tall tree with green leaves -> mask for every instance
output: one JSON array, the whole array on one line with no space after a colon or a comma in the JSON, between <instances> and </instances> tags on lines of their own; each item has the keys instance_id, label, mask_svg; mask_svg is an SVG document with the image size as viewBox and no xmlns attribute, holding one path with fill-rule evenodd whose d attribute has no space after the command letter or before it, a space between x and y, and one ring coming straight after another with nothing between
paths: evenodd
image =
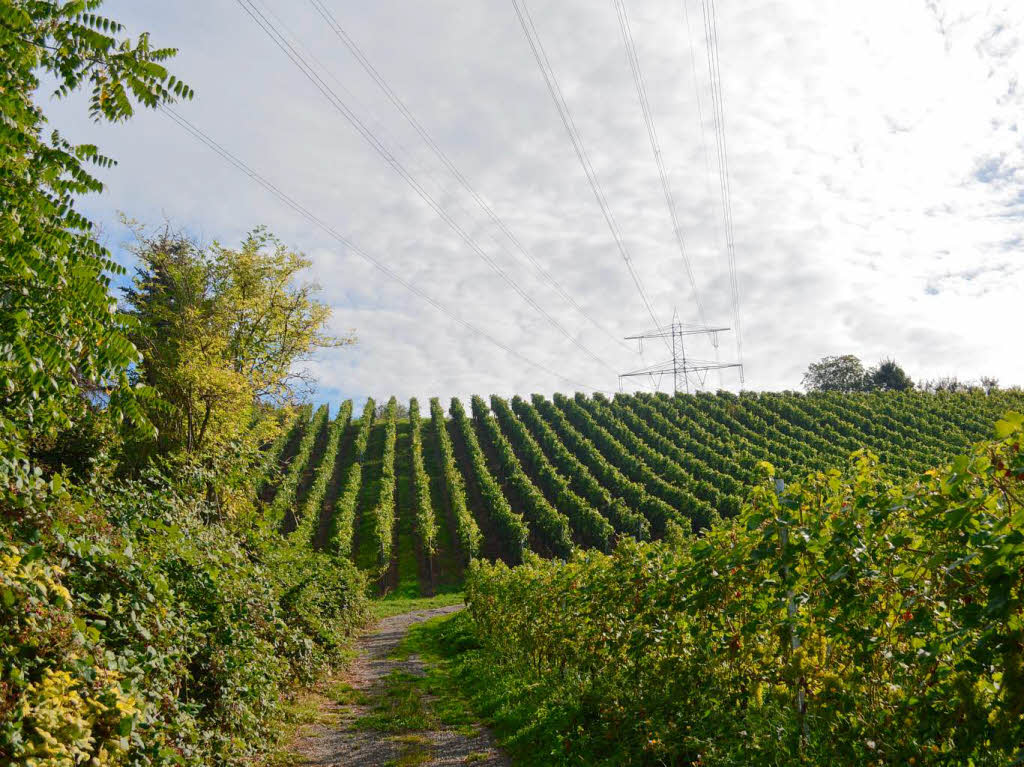
<instances>
[{"instance_id":1,"label":"tall tree with green leaves","mask_svg":"<svg viewBox=\"0 0 1024 767\"><path fill-rule=\"evenodd\" d=\"M914 389L914 382L894 359L885 359L877 366L868 371L867 380L871 389L885 391L908 391Z\"/></svg>"},{"instance_id":2,"label":"tall tree with green leaves","mask_svg":"<svg viewBox=\"0 0 1024 767\"><path fill-rule=\"evenodd\" d=\"M122 122L140 106L152 108L179 98L191 98L192 90L168 72L164 64L177 50L152 46L147 33L133 40L123 35L123 26L96 13L101 0L50 2L42 0L1 0L0 5L0 49L4 54L0 73L0 389L0 453L14 456L31 437L69 426L83 411L88 394L108 400L112 413L145 422L127 384L126 371L139 357L127 335L125 322L108 293L110 276L123 271L94 237L92 223L75 209L79 196L102 191L102 184L89 171L90 166L105 168L115 163L91 144L74 144L55 131L46 134L47 120L38 102L43 75L55 81L54 96L63 97L83 88L90 90L89 113L97 121Z\"/></svg>"},{"instance_id":3,"label":"tall tree with green leaves","mask_svg":"<svg viewBox=\"0 0 1024 767\"><path fill-rule=\"evenodd\" d=\"M864 391L868 386L867 374L860 359L854 355L847 355L838 356L826 356L819 361L810 364L802 379L803 386L809 391L834 391L847 392Z\"/></svg>"},{"instance_id":4,"label":"tall tree with green leaves","mask_svg":"<svg viewBox=\"0 0 1024 767\"><path fill-rule=\"evenodd\" d=\"M152 417L161 429L161 447L170 450L182 449L191 454L216 451L248 431L256 402L290 403L309 378L298 365L317 349L354 343L352 335L338 338L326 333L331 308L317 299L318 285L299 280L309 261L261 228L254 229L237 249L216 245L203 249L186 236L165 229L152 237L140 232L135 252L139 262L132 285L124 291L127 308L135 322L130 336L143 355L136 375L155 390L162 401L152 409Z\"/></svg>"}]
</instances>

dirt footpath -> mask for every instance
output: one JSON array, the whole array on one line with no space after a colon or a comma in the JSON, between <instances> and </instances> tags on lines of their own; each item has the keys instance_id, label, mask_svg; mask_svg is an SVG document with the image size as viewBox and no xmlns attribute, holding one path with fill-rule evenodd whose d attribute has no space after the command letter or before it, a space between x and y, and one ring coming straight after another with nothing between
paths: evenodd
<instances>
[{"instance_id":1,"label":"dirt footpath","mask_svg":"<svg viewBox=\"0 0 1024 767\"><path fill-rule=\"evenodd\" d=\"M416 654L403 661L388 657L405 637L411 625L463 609L457 605L402 614L383 619L358 641L358 654L345 678L353 690L351 702L325 701L322 721L331 722L309 725L292 747L297 759L296 764L312 767L400 767L404 765L475 765L479 767L509 766L507 758L500 753L487 730L480 725L452 727L439 724L432 728L382 732L367 726L381 699L392 693L391 688L394 678L423 677L427 670ZM423 703L428 709L435 699L427 696Z\"/></svg>"}]
</instances>

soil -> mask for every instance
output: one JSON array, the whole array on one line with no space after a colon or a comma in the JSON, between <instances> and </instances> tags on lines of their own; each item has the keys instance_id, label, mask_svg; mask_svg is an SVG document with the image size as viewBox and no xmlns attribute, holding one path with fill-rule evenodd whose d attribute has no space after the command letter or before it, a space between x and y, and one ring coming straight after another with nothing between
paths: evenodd
<instances>
[{"instance_id":1,"label":"soil","mask_svg":"<svg viewBox=\"0 0 1024 767\"><path fill-rule=\"evenodd\" d=\"M358 654L344 678L353 689L364 694L367 703L338 703L324 698L321 723L308 726L290 748L297 758L295 764L307 767L382 767L409 764L434 766L471 764L477 767L495 767L511 765L508 759L500 753L490 733L483 726L475 725L470 736L465 727L455 728L439 725L437 729L395 734L357 728L355 723L372 711L372 699L383 694L386 686L385 677L397 671L420 676L427 674L424 664L415 654L403 661L388 657L402 641L413 624L462 609L462 604L401 614L380 620L358 643Z\"/></svg>"}]
</instances>

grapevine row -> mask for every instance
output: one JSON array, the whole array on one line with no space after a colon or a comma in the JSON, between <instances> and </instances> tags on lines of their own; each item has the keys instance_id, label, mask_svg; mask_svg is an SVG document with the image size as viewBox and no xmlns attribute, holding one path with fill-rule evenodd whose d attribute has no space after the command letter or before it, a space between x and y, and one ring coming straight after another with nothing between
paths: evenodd
<instances>
[{"instance_id":1,"label":"grapevine row","mask_svg":"<svg viewBox=\"0 0 1024 767\"><path fill-rule=\"evenodd\" d=\"M266 494L276 492L278 475L284 460L284 453L287 447L302 431L307 424L312 413L312 406L307 404L299 407L293 412L286 412L286 417L281 425L279 434L273 442L265 448L258 475L259 497L266 497Z\"/></svg>"},{"instance_id":2,"label":"grapevine row","mask_svg":"<svg viewBox=\"0 0 1024 767\"><path fill-rule=\"evenodd\" d=\"M585 435L576 429L559 409L539 395L533 395L532 404L569 448L584 462L609 492L623 500L628 507L643 514L650 526L652 534L659 536L664 534L668 522L676 519L677 515L674 509L664 501L648 492L644 486L629 479L603 455Z\"/></svg>"},{"instance_id":3,"label":"grapevine row","mask_svg":"<svg viewBox=\"0 0 1024 767\"><path fill-rule=\"evenodd\" d=\"M608 402L600 395L596 395L592 402L576 399L599 419L607 419L614 434L624 429L629 431L623 439L624 443L638 450L648 464L681 488L685 489L720 515L731 516L738 512L741 501L739 487L733 478L707 465L693 456L678 448L662 436L628 407L612 411Z\"/></svg>"},{"instance_id":4,"label":"grapevine row","mask_svg":"<svg viewBox=\"0 0 1024 767\"><path fill-rule=\"evenodd\" d=\"M665 480L647 461L662 463L660 458L629 431L619 419L606 413L599 413L596 419L581 403L582 397L578 400L555 394L553 400L571 422L587 437L591 439L608 460L633 481L649 489L652 494L666 502L672 509L669 519L685 528L691 526L695 529L708 526L717 512L705 501L699 500L689 492ZM653 526L657 525L656 520L651 520ZM664 468L657 465L658 472Z\"/></svg>"},{"instance_id":5,"label":"grapevine row","mask_svg":"<svg viewBox=\"0 0 1024 767\"><path fill-rule=\"evenodd\" d=\"M521 515L513 511L500 486L488 468L485 456L480 446L471 421L467 416L463 405L456 397L451 400L450 412L457 431L465 447L471 467L474 480L483 498L486 513L496 529L506 559L511 563L522 563L527 547L528 529Z\"/></svg>"},{"instance_id":6,"label":"grapevine row","mask_svg":"<svg viewBox=\"0 0 1024 767\"><path fill-rule=\"evenodd\" d=\"M502 429L526 468L528 473L547 496L553 506L565 513L576 536L582 545L606 551L610 549L615 530L613 526L585 500L572 490L569 483L550 463L539 445L516 417L506 401L495 395L491 397L491 407Z\"/></svg>"},{"instance_id":7,"label":"grapevine row","mask_svg":"<svg viewBox=\"0 0 1024 767\"><path fill-rule=\"evenodd\" d=\"M294 514L294 507L297 501L296 495L300 481L310 461L314 445L322 429L327 427L329 414L327 405L321 405L312 417L299 445L297 452L282 479L270 508L270 517L274 524L280 527L289 513Z\"/></svg>"},{"instance_id":8,"label":"grapevine row","mask_svg":"<svg viewBox=\"0 0 1024 767\"><path fill-rule=\"evenodd\" d=\"M446 496L454 522L461 555L467 562L479 554L481 534L479 527L468 509L462 476L458 469L452 444L446 426L444 412L437 398L432 398L430 402L431 416L431 424L440 455L440 460Z\"/></svg>"},{"instance_id":9,"label":"grapevine row","mask_svg":"<svg viewBox=\"0 0 1024 767\"><path fill-rule=\"evenodd\" d=\"M342 435L350 423L352 411L352 400L346 400L342 405L339 412L329 426L329 433L325 449L316 472L312 486L302 504L302 510L293 534L304 540L312 540L317 528L329 483L334 474L338 451Z\"/></svg>"},{"instance_id":10,"label":"grapevine row","mask_svg":"<svg viewBox=\"0 0 1024 767\"><path fill-rule=\"evenodd\" d=\"M372 523L372 532L374 548L377 553L379 564L384 565L390 562L393 546L395 515L395 456L397 436L397 401L395 397L391 397L387 404L384 419L385 434L382 455L378 497L374 508L370 511Z\"/></svg>"},{"instance_id":11,"label":"grapevine row","mask_svg":"<svg viewBox=\"0 0 1024 767\"><path fill-rule=\"evenodd\" d=\"M353 460L342 479L342 490L335 502L334 512L331 517L331 527L328 540L331 550L340 556L347 557L351 555L358 498L362 483L362 463L364 459L375 410L375 401L369 397L363 410L358 429L352 447Z\"/></svg>"},{"instance_id":12,"label":"grapevine row","mask_svg":"<svg viewBox=\"0 0 1024 767\"><path fill-rule=\"evenodd\" d=\"M517 396L512 399L512 410L545 453L552 463L569 480L571 488L587 501L609 521L615 532L628 535L640 540L650 539L650 524L644 516L631 510L621 498L613 498L584 463L571 452L551 427L541 418L533 406Z\"/></svg>"},{"instance_id":13,"label":"grapevine row","mask_svg":"<svg viewBox=\"0 0 1024 767\"><path fill-rule=\"evenodd\" d=\"M673 526L700 528L737 513L767 461L788 481L846 464L850 453L863 447L878 455L893 475L909 477L940 465L971 442L990 435L991 424L1009 410L1024 408L1024 395L1005 390L990 394L744 392L669 396L657 394L534 397L530 400L472 397L470 415L459 400L452 399L449 422L437 398L430 400L430 423L425 423L418 399L410 400L411 525L423 553L430 558L438 551L441 513L451 522L458 557L465 564L482 550L511 562L521 562L529 545L545 555L567 558L575 546L609 551L622 534L641 539L663 536ZM336 420L329 421L326 409L300 408L284 419L280 433L262 452L257 476L271 478L284 466L267 517L278 524L296 509L298 536L309 539L319 518L330 519L328 544L333 551L351 556L358 505L363 504L364 567L391 561L395 526L395 457L397 401L388 402L382 437L380 481L371 494L364 485L367 443L373 422L374 402L369 399L342 457L338 452L351 421L351 403L344 403ZM330 514L322 506L336 476L339 490ZM433 497L431 482L435 456L441 494ZM272 480L261 482L263 499L274 489ZM430 462L424 460L425 441L432 453Z\"/></svg>"},{"instance_id":14,"label":"grapevine row","mask_svg":"<svg viewBox=\"0 0 1024 767\"><path fill-rule=\"evenodd\" d=\"M417 398L411 398L409 407L411 451L412 481L414 497L414 527L422 548L423 555L429 558L436 552L437 522L431 499L429 480L424 464L421 431L422 424Z\"/></svg>"},{"instance_id":15,"label":"grapevine row","mask_svg":"<svg viewBox=\"0 0 1024 767\"><path fill-rule=\"evenodd\" d=\"M522 468L511 444L502 433L496 420L491 416L483 399L475 395L471 401L473 417L483 438L493 451L502 477L523 510L523 514L533 529L536 539L555 556L567 558L571 552L573 545L567 517L553 507L532 482Z\"/></svg>"}]
</instances>

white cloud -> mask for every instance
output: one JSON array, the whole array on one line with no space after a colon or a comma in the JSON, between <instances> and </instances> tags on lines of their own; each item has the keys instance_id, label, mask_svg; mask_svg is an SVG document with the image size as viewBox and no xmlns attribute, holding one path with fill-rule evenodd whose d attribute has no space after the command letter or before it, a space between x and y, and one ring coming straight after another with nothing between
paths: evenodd
<instances>
[{"instance_id":1,"label":"white cloud","mask_svg":"<svg viewBox=\"0 0 1024 767\"><path fill-rule=\"evenodd\" d=\"M1024 95L1016 79L1024 64L1024 10L1009 2L850 3L779 1L716 3L749 388L795 388L807 363L823 354L853 352L870 362L892 354L915 376L994 374L1006 382L1024 381L1024 365L1011 324L1024 284L1021 259L1024 150L1017 121ZM386 166L234 3L134 3L110 0L103 12L182 50L171 67L196 89L197 98L179 109L193 122L393 269L510 347L573 380L613 390L616 376L590 360L524 303ZM618 337L650 324L547 95L510 3L326 0L335 15L477 189L569 293ZM475 337L336 244L158 114L142 114L124 126L94 126L77 99L48 105L55 124L75 140L94 141L121 163L106 175L108 191L84 204L115 243L127 238L116 225L116 209L152 223L168 218L205 238L234 242L256 223L266 223L289 244L309 254L339 329L356 328L359 346L321 354L312 367L322 381L321 397L544 392L574 388ZM661 192L611 4L577 1L531 5L531 10L639 271L660 315L697 319ZM699 3L690 0L699 90L694 90L689 46L679 0L626 0L683 229L710 320L730 321L712 143L708 178L696 97L705 117L704 141L714 142ZM473 206L306 3L264 0L354 96L357 112L397 147L397 154L506 271L581 341L621 371L643 364L566 304L529 266Z\"/></svg>"}]
</instances>

